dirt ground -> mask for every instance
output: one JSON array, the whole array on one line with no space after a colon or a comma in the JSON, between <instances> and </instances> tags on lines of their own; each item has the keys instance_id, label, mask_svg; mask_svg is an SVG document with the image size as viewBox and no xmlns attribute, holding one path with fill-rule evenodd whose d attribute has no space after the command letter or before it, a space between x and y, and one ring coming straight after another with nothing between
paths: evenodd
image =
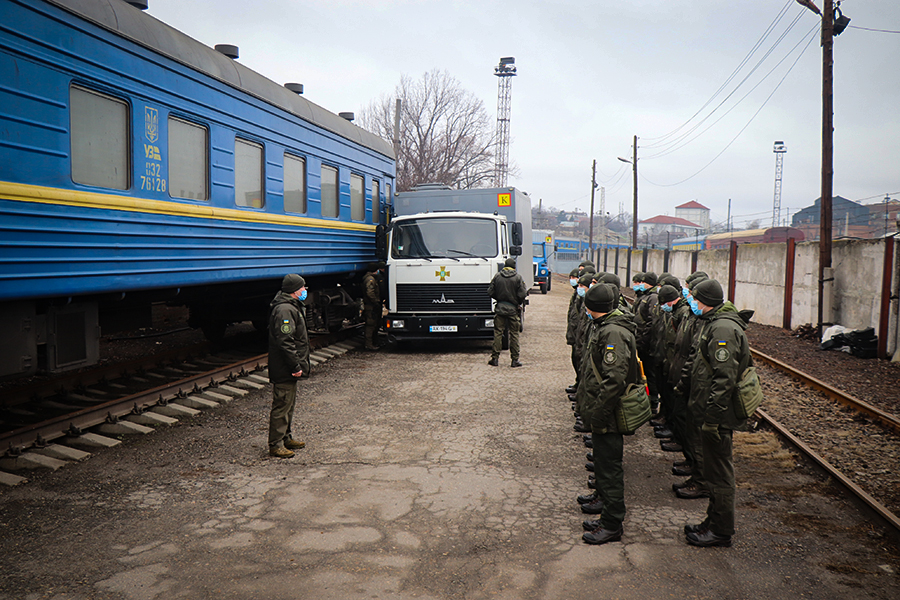
<instances>
[{"instance_id":1,"label":"dirt ground","mask_svg":"<svg viewBox=\"0 0 900 600\"><path fill-rule=\"evenodd\" d=\"M737 435L737 532L733 548L698 549L685 545L682 526L702 520L705 500L679 500L672 495L671 454L661 452L648 426L626 440L626 517L623 541L599 547L584 545L576 495L587 491L581 435L572 431L572 412L563 390L574 379L563 332L570 290L556 285L548 295L532 295L522 341L523 368L511 369L505 352L499 368L487 366L487 343L421 344L372 353L352 352L324 363L301 386L294 433L308 444L293 460L270 459L264 451L270 389L264 389L150 435L126 439L125 444L53 473L36 473L26 485L0 491L0 600L287 599L343 600L349 597L393 599L749 598L900 598L900 554L879 525L842 497L825 477L802 465L768 433Z\"/></svg>"}]
</instances>

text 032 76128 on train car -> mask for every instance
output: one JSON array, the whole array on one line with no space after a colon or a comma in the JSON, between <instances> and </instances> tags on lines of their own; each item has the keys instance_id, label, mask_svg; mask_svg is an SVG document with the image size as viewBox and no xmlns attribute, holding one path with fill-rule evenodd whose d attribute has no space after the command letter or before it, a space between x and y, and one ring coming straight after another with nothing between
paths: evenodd
<instances>
[{"instance_id":1,"label":"text 032 76128 on train car","mask_svg":"<svg viewBox=\"0 0 900 600\"><path fill-rule=\"evenodd\" d=\"M383 222L394 183L395 161L390 144L120 0L4 0L0 5L0 22L17 25L0 29L0 279L0 324L9 335L0 354L0 375L69 369L96 361L100 326L116 327L112 314L125 315L130 327L148 316L151 302L165 301L190 307L193 323L211 335L220 334L228 322L251 320L264 323L270 294L285 273L301 273L308 282L317 326L335 328L358 313L358 304L348 290L376 256L376 227Z\"/></svg>"}]
</instances>

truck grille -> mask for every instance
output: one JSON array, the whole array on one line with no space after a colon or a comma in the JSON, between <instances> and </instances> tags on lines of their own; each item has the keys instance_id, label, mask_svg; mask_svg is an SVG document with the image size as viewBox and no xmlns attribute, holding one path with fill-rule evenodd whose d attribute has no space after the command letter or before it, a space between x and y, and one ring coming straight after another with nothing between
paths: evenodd
<instances>
[{"instance_id":1,"label":"truck grille","mask_svg":"<svg viewBox=\"0 0 900 600\"><path fill-rule=\"evenodd\" d=\"M484 283L476 284L397 284L397 291L398 311L411 312L491 312L491 299L487 294L488 284Z\"/></svg>"}]
</instances>

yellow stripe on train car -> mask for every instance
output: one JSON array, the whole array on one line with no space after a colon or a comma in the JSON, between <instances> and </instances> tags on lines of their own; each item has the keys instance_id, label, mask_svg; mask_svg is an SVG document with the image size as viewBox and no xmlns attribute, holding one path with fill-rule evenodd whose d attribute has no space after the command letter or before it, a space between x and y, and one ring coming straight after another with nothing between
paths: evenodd
<instances>
[{"instance_id":1,"label":"yellow stripe on train car","mask_svg":"<svg viewBox=\"0 0 900 600\"><path fill-rule=\"evenodd\" d=\"M363 231L375 231L374 225L287 215L283 215L180 203L176 201L162 201L116 195L6 182L0 182L0 199L23 202L145 213L182 217L189 217L254 223L301 226L332 229Z\"/></svg>"}]
</instances>

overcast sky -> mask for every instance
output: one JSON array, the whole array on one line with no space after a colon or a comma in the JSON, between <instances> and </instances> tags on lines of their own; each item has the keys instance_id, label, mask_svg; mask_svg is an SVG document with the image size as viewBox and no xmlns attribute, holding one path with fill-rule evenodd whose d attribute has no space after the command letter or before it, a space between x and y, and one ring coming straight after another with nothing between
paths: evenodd
<instances>
[{"instance_id":1,"label":"overcast sky","mask_svg":"<svg viewBox=\"0 0 900 600\"><path fill-rule=\"evenodd\" d=\"M228 43L240 46L240 62L279 83L301 82L307 98L333 112L360 110L383 95L392 93L403 74L418 78L431 69L445 70L484 102L487 112L496 118L498 79L492 74L501 57L515 56L518 73L512 84L510 161L520 172L509 183L531 194L534 202L567 210L590 210L591 161L597 159L597 181L606 189L606 212L632 211L632 167L616 157L631 158L633 135L639 136L639 218L673 213L676 205L695 199L711 209L713 221L725 221L730 198L736 228L758 218L762 226L772 225L775 172L774 140L785 142L781 207L793 213L820 197L822 57L818 36L820 17L791 0L716 0L530 1L458 0L150 0L150 14L206 44ZM867 204L900 195L900 35L856 28L900 31L900 0L844 0L840 6L852 25L834 41L834 194Z\"/></svg>"}]
</instances>

